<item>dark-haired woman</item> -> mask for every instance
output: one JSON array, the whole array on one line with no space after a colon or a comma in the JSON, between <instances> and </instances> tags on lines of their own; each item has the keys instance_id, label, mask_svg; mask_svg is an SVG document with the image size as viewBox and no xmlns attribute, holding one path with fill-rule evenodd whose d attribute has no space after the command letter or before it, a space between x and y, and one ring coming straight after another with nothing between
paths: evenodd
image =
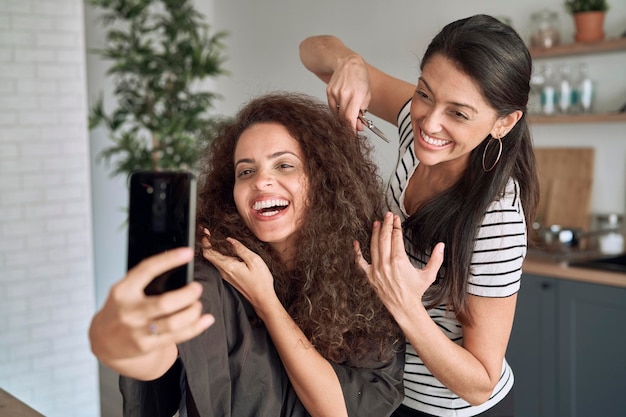
<instances>
[{"instance_id":1,"label":"dark-haired woman","mask_svg":"<svg viewBox=\"0 0 626 417\"><path fill-rule=\"evenodd\" d=\"M368 111L398 126L400 148L396 170L388 185L387 202L393 214L373 228L371 267L363 262L379 295L402 329L407 339L405 374L405 398L396 416L513 416L513 373L504 356L512 327L523 262L527 246L527 227L535 213L538 197L538 186L533 149L526 113L532 60L523 41L511 27L489 16L477 15L447 24L432 40L421 62L421 72L417 85L399 80L367 64L363 58L333 36L316 36L305 39L299 48L303 64L326 83L329 104L358 131L364 128L358 118L359 112ZM428 261L434 243L445 242L445 262L436 281L423 280L414 273Z\"/></svg>"},{"instance_id":2,"label":"dark-haired woman","mask_svg":"<svg viewBox=\"0 0 626 417\"><path fill-rule=\"evenodd\" d=\"M195 282L174 292L146 298L142 288L158 273L188 260L192 253L174 251L146 260L115 285L102 310L95 316L90 331L93 352L108 366L120 373L125 416L170 416L179 409L181 416L389 416L402 400L403 346L400 329L383 305L354 257L353 242L358 240L368 254L371 224L379 219L384 205L376 168L363 141L356 141L351 127L337 119L326 104L301 95L282 93L259 97L247 104L213 141L200 174L197 225L207 232L198 234ZM442 259L442 253L424 274L435 276ZM201 251L217 268L202 258Z\"/></svg>"}]
</instances>

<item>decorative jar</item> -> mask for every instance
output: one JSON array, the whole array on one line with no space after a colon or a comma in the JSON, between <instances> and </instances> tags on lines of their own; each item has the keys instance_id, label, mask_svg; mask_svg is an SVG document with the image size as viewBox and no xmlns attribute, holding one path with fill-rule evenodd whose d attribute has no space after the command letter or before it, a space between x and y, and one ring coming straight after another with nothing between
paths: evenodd
<instances>
[{"instance_id":1,"label":"decorative jar","mask_svg":"<svg viewBox=\"0 0 626 417\"><path fill-rule=\"evenodd\" d=\"M558 15L556 12L547 9L531 14L530 33L530 43L532 47L549 48L559 44L560 38L560 25Z\"/></svg>"}]
</instances>

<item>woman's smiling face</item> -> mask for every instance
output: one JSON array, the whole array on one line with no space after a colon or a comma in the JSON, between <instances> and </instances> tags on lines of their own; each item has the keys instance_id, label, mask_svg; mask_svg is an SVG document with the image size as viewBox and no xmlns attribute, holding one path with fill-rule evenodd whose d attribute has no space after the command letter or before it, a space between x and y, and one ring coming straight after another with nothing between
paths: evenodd
<instances>
[{"instance_id":1,"label":"woman's smiling face","mask_svg":"<svg viewBox=\"0 0 626 417\"><path fill-rule=\"evenodd\" d=\"M307 207L309 184L303 154L299 144L282 124L274 123L258 123L249 127L241 134L234 152L235 182L233 193L238 212L248 227L259 240L269 243L280 255L284 262L291 260L291 250L295 245L294 238L301 225Z\"/></svg>"},{"instance_id":2,"label":"woman's smiling face","mask_svg":"<svg viewBox=\"0 0 626 417\"><path fill-rule=\"evenodd\" d=\"M501 124L495 110L488 103L474 80L460 70L448 59L440 55L434 55L425 65L414 95L411 106L411 116L415 137L415 151L420 162L428 166L444 165L456 172L462 172L468 164L470 152L480 144L488 135L501 136L502 131Z\"/></svg>"}]
</instances>

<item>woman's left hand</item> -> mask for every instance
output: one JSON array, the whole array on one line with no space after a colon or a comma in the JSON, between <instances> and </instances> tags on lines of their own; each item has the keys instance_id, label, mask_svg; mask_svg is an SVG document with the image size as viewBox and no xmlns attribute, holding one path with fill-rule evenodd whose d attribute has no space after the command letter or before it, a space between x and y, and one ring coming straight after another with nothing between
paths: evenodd
<instances>
[{"instance_id":1,"label":"woman's left hand","mask_svg":"<svg viewBox=\"0 0 626 417\"><path fill-rule=\"evenodd\" d=\"M241 260L234 257L224 255L212 249L206 236L203 240L203 256L217 268L223 278L239 291L252 305L257 311L276 296L273 285L273 277L267 266L260 256L250 250L237 240L232 238L227 239L231 244Z\"/></svg>"},{"instance_id":2,"label":"woman's left hand","mask_svg":"<svg viewBox=\"0 0 626 417\"><path fill-rule=\"evenodd\" d=\"M367 263L360 252L358 243L354 243L358 262L366 272L371 283L381 300L397 321L401 320L405 314L415 308L416 302L420 303L425 292L435 280L443 261L444 243L438 243L434 248L428 263L424 269L416 269L411 263L405 251L401 226L401 222L398 216L388 212L382 223L374 222L371 240L371 266Z\"/></svg>"}]
</instances>

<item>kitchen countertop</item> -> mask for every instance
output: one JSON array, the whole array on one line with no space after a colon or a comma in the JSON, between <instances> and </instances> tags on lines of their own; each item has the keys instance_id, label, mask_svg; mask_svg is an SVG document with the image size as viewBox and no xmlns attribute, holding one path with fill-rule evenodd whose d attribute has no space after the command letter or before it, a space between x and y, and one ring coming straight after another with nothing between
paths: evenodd
<instances>
[{"instance_id":1,"label":"kitchen countertop","mask_svg":"<svg viewBox=\"0 0 626 417\"><path fill-rule=\"evenodd\" d=\"M44 417L44 416L19 400L4 390L0 388L0 416L5 417Z\"/></svg>"},{"instance_id":2,"label":"kitchen countertop","mask_svg":"<svg viewBox=\"0 0 626 417\"><path fill-rule=\"evenodd\" d=\"M626 287L626 273L614 272L571 266L569 266L566 261L560 261L534 255L529 253L524 261L522 269L523 273L525 273L537 275L583 282L620 287Z\"/></svg>"}]
</instances>

